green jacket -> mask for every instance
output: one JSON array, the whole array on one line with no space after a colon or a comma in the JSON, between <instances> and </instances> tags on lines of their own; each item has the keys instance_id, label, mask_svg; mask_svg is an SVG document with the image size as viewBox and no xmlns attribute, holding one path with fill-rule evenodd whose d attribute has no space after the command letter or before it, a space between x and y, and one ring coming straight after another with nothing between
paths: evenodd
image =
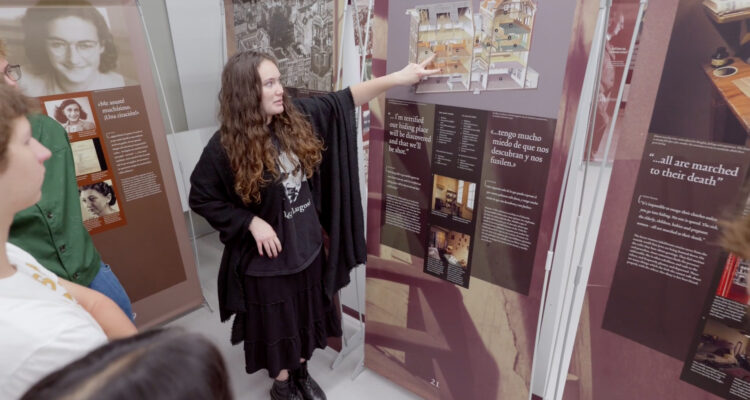
<instances>
[{"instance_id":1,"label":"green jacket","mask_svg":"<svg viewBox=\"0 0 750 400\"><path fill-rule=\"evenodd\" d=\"M100 269L101 259L82 221L81 209L72 151L66 131L58 122L44 115L28 115L32 130L32 136L51 151L52 155L45 163L46 170L41 199L38 203L16 214L11 227L9 241L33 255L43 266L63 278L88 287Z\"/></svg>"}]
</instances>

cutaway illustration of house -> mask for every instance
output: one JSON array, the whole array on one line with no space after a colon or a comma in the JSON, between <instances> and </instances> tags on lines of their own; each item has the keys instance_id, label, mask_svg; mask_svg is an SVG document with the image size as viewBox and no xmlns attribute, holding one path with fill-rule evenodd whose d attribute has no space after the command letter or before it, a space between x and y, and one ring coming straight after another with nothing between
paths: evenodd
<instances>
[{"instance_id":1,"label":"cutaway illustration of house","mask_svg":"<svg viewBox=\"0 0 750 400\"><path fill-rule=\"evenodd\" d=\"M481 0L478 14L472 13L471 2L467 1L418 6L406 12L410 17L410 62L420 62L435 54L435 58L429 67L442 69L441 73L424 79L419 83L416 91L420 93L466 91L477 93L484 90L532 89L537 87L539 76L528 64L536 5L533 0Z\"/></svg>"},{"instance_id":2,"label":"cutaway illustration of house","mask_svg":"<svg viewBox=\"0 0 750 400\"><path fill-rule=\"evenodd\" d=\"M435 54L431 68L439 68L443 71L424 80L418 85L417 92L467 91L470 87L473 42L474 38L474 25L471 15L470 1L463 1L424 6L410 10L411 18L411 39L410 50L413 62L421 62Z\"/></svg>"}]
</instances>

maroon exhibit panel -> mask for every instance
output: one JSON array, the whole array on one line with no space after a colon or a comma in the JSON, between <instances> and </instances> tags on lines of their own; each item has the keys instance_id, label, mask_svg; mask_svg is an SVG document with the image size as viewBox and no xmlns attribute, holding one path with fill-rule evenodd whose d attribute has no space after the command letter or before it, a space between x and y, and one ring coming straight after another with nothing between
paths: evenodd
<instances>
[{"instance_id":1,"label":"maroon exhibit panel","mask_svg":"<svg viewBox=\"0 0 750 400\"><path fill-rule=\"evenodd\" d=\"M743 10L713 10L698 0L668 0L648 4L638 54L611 179L564 397L568 399L708 398L750 399L749 326L745 314L748 302L747 263L719 247L722 221L734 221L746 212L748 168L750 164L750 150L746 146L750 116L750 91L743 90L750 71L740 33ZM724 46L732 57L712 64L712 56Z\"/></svg>"},{"instance_id":2,"label":"maroon exhibit panel","mask_svg":"<svg viewBox=\"0 0 750 400\"><path fill-rule=\"evenodd\" d=\"M59 121L67 131L73 154L84 222L105 262L110 264L132 300L139 327L149 327L168 320L199 306L202 300L193 254L182 212L149 61L149 56L136 3L131 0L96 0L90 6L68 5L62 0L57 7L36 6L36 1L4 1L0 9L0 28L8 33L9 61L23 65L24 76L19 83L26 94L38 98L43 112ZM48 38L39 32L35 34L44 46L36 46L23 33L22 24L46 24ZM105 204L96 203L93 185L110 187L113 200ZM57 14L69 15L72 8L79 15L96 15L107 26L96 29L92 23L80 17L57 18ZM78 117L64 113L72 101L78 106ZM105 29L111 33L111 39L101 38ZM65 28L72 19L74 26Z\"/></svg>"},{"instance_id":3,"label":"maroon exhibit panel","mask_svg":"<svg viewBox=\"0 0 750 400\"><path fill-rule=\"evenodd\" d=\"M375 0L374 17L373 73L378 77L435 55L432 66L442 71L412 87L391 89L382 100L373 103L369 155L368 229L366 366L426 399L465 399L528 398L535 336L543 282L545 255L550 244L552 225L599 2L523 0L443 2Z\"/></svg>"}]
</instances>

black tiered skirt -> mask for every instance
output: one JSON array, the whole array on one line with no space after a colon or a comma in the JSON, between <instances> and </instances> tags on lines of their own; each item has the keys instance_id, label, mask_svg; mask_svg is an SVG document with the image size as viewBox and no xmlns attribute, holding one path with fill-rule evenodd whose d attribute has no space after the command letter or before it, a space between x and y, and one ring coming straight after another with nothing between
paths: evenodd
<instances>
[{"instance_id":1,"label":"black tiered skirt","mask_svg":"<svg viewBox=\"0 0 750 400\"><path fill-rule=\"evenodd\" d=\"M302 271L289 275L262 277L244 276L244 291L247 313L238 313L233 324L232 343L244 342L246 369L247 373L251 374L261 369L267 369L270 377L275 378L282 369L294 369L300 366L300 358L309 359L316 348L326 348L328 337L342 337L340 317L334 303L326 301L322 280L324 253L323 248L312 263Z\"/></svg>"}]
</instances>

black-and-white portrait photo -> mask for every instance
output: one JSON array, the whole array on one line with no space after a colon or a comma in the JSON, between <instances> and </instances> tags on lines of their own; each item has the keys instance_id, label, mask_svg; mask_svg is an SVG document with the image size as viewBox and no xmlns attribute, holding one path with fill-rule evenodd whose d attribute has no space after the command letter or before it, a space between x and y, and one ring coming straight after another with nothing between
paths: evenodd
<instances>
[{"instance_id":1,"label":"black-and-white portrait photo","mask_svg":"<svg viewBox=\"0 0 750 400\"><path fill-rule=\"evenodd\" d=\"M96 130L96 125L94 121L93 112L88 97L76 97L59 100L48 101L44 103L47 114L59 122L69 134L73 133L91 131Z\"/></svg>"},{"instance_id":2,"label":"black-and-white portrait photo","mask_svg":"<svg viewBox=\"0 0 750 400\"><path fill-rule=\"evenodd\" d=\"M274 55L277 60L284 86L324 91L332 91L335 6L333 0L298 0L293 2L285 0L266 0L262 1L244 0L233 0L235 38L238 51L254 49L260 50Z\"/></svg>"},{"instance_id":3,"label":"black-and-white portrait photo","mask_svg":"<svg viewBox=\"0 0 750 400\"><path fill-rule=\"evenodd\" d=\"M76 0L69 3L65 1L42 0L31 7L0 7L0 29L6 32L21 32L20 37L12 36L7 38L10 59L21 65L22 75L19 84L25 94L34 97L114 88L137 84L135 62L131 49L124 18L119 17L121 6L94 7L86 1Z\"/></svg>"},{"instance_id":4,"label":"black-and-white portrait photo","mask_svg":"<svg viewBox=\"0 0 750 400\"><path fill-rule=\"evenodd\" d=\"M302 171L298 161L295 156L293 161L289 156L288 152L282 152L279 157L279 166L281 170L281 182L285 189L286 196L291 206L297 201L303 182L307 180L306 176Z\"/></svg>"},{"instance_id":5,"label":"black-and-white portrait photo","mask_svg":"<svg viewBox=\"0 0 750 400\"><path fill-rule=\"evenodd\" d=\"M82 214L83 220L101 217L119 212L119 208L111 180L107 180L93 184L80 186L79 191L81 202Z\"/></svg>"}]
</instances>

